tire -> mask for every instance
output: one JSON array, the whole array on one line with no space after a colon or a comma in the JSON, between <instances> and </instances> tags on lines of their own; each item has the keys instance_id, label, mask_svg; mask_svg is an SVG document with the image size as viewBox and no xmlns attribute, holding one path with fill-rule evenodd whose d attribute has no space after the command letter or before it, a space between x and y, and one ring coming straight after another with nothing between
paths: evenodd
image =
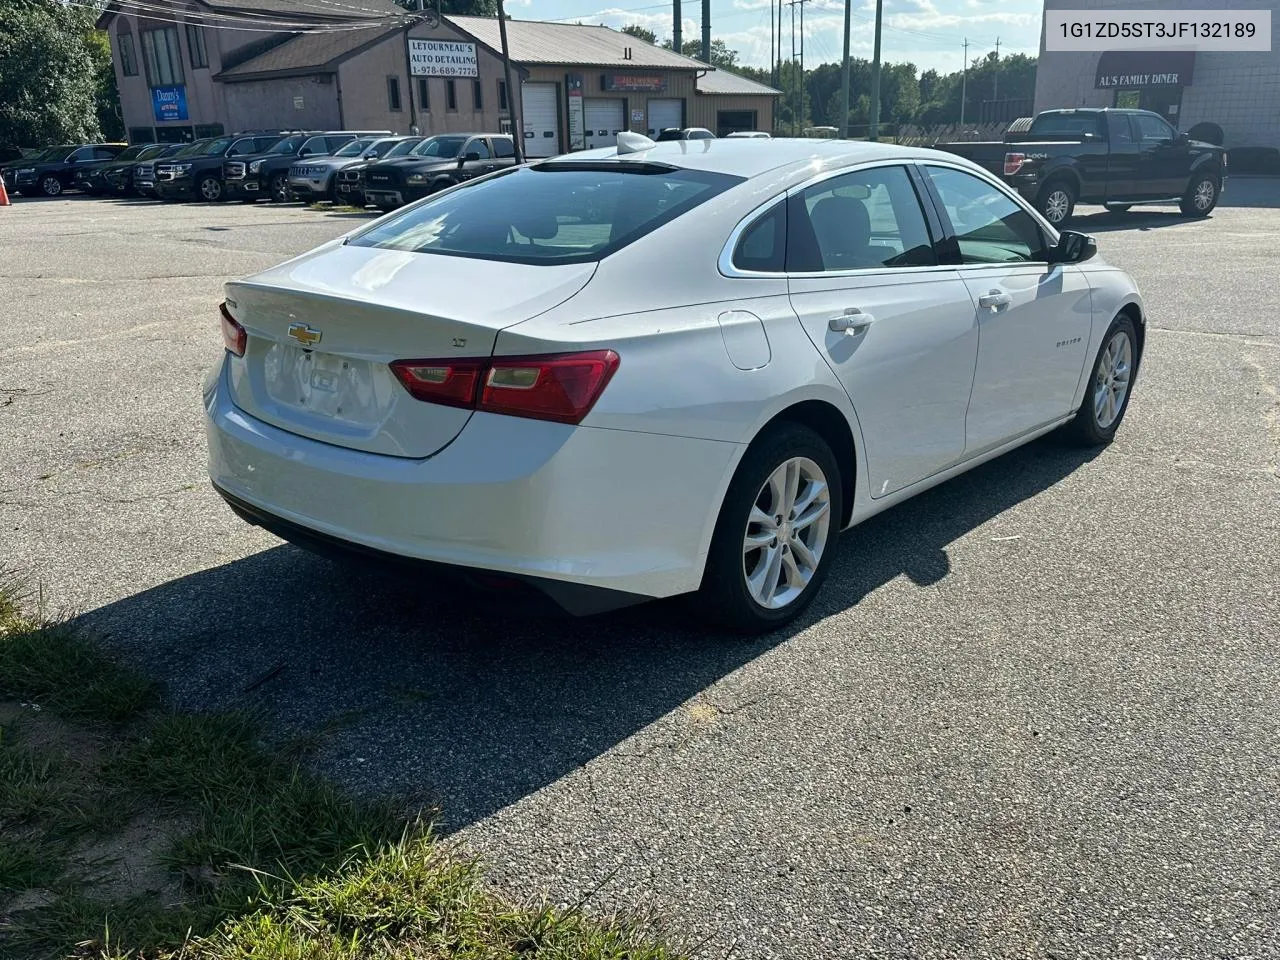
<instances>
[{"instance_id":1,"label":"tire","mask_svg":"<svg viewBox=\"0 0 1280 960\"><path fill-rule=\"evenodd\" d=\"M1209 215L1216 206L1220 195L1220 179L1217 172L1197 174L1193 176L1186 192L1180 202L1180 209L1184 216L1195 218L1201 218Z\"/></svg>"},{"instance_id":2,"label":"tire","mask_svg":"<svg viewBox=\"0 0 1280 960\"><path fill-rule=\"evenodd\" d=\"M270 198L272 202L283 203L289 202L291 198L287 182L287 178L285 173L278 173L271 176L269 183L269 188Z\"/></svg>"},{"instance_id":3,"label":"tire","mask_svg":"<svg viewBox=\"0 0 1280 960\"><path fill-rule=\"evenodd\" d=\"M1128 213L1132 206L1131 204L1103 204L1108 213L1118 215L1122 215Z\"/></svg>"},{"instance_id":4,"label":"tire","mask_svg":"<svg viewBox=\"0 0 1280 960\"><path fill-rule=\"evenodd\" d=\"M62 194L63 190L63 186L58 177L50 175L41 179L39 185L40 192L47 197L56 197Z\"/></svg>"},{"instance_id":5,"label":"tire","mask_svg":"<svg viewBox=\"0 0 1280 960\"><path fill-rule=\"evenodd\" d=\"M1104 337L1087 382L1086 392L1076 416L1064 429L1069 439L1082 446L1102 446L1112 442L1125 416L1139 360L1137 331L1133 319L1121 313L1113 321ZM1113 347L1122 336L1124 340L1117 355L1112 354ZM1109 404L1101 400L1104 390L1111 396ZM1117 394L1115 387L1121 381L1124 385L1122 394ZM1123 381L1117 374L1122 363Z\"/></svg>"},{"instance_id":6,"label":"tire","mask_svg":"<svg viewBox=\"0 0 1280 960\"><path fill-rule=\"evenodd\" d=\"M1060 179L1051 181L1043 187L1037 199L1036 208L1056 229L1070 219L1076 202L1076 193L1074 188L1068 181Z\"/></svg>"},{"instance_id":7,"label":"tire","mask_svg":"<svg viewBox=\"0 0 1280 960\"><path fill-rule=\"evenodd\" d=\"M695 595L700 613L718 627L739 634L756 634L776 630L799 616L817 593L828 572L837 545L842 515L842 480L836 458L823 438L807 426L784 422L768 429L748 449L727 491L714 532L700 591ZM785 483L792 475L787 468L798 471L799 500L815 496L808 507L801 506L798 517L811 519L802 529L792 528ZM778 516L786 518L770 541ZM768 517L767 527L751 517ZM752 548L748 538L761 544Z\"/></svg>"},{"instance_id":8,"label":"tire","mask_svg":"<svg viewBox=\"0 0 1280 960\"><path fill-rule=\"evenodd\" d=\"M209 202L220 202L223 198L223 187L219 178L212 175L206 175L200 179L197 185L197 192L202 200Z\"/></svg>"}]
</instances>

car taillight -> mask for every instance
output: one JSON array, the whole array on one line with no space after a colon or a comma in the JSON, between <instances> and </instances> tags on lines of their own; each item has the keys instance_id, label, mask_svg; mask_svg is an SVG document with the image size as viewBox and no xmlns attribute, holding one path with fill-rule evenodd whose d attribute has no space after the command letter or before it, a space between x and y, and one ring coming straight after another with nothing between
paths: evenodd
<instances>
[{"instance_id":1,"label":"car taillight","mask_svg":"<svg viewBox=\"0 0 1280 960\"><path fill-rule=\"evenodd\" d=\"M224 344L227 350L237 357L243 357L247 346L247 333L244 327L236 321L229 311L224 301L219 306L221 317L221 327Z\"/></svg>"},{"instance_id":2,"label":"car taillight","mask_svg":"<svg viewBox=\"0 0 1280 960\"><path fill-rule=\"evenodd\" d=\"M1026 161L1026 155L1023 153L1011 152L1005 154L1003 170L1005 176L1009 176L1017 174Z\"/></svg>"},{"instance_id":3,"label":"car taillight","mask_svg":"<svg viewBox=\"0 0 1280 960\"><path fill-rule=\"evenodd\" d=\"M457 360L404 360L391 363L391 369L410 394L419 400L494 413L574 424L580 423L596 402L619 365L619 355L611 350L566 354Z\"/></svg>"}]
</instances>

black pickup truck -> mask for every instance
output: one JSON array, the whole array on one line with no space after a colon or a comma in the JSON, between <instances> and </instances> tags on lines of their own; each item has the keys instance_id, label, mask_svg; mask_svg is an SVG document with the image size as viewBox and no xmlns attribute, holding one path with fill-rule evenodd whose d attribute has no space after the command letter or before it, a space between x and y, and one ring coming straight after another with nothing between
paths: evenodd
<instances>
[{"instance_id":1,"label":"black pickup truck","mask_svg":"<svg viewBox=\"0 0 1280 960\"><path fill-rule=\"evenodd\" d=\"M1215 208L1227 181L1227 154L1223 148L1191 139L1177 131L1156 113L1142 110L1085 108L1046 111L1037 115L1024 132L1009 133L1001 144L983 142L934 144L935 148L966 157L992 168L991 157L1003 156L996 173L1028 199L1055 227L1069 219L1077 202L1102 204L1111 212L1124 212L1136 204L1177 202L1186 216L1205 217Z\"/></svg>"}]
</instances>

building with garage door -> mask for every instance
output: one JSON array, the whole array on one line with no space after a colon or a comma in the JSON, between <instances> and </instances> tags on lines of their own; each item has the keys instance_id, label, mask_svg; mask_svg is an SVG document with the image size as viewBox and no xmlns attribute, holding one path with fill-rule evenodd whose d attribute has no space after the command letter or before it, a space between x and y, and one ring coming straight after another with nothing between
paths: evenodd
<instances>
[{"instance_id":1,"label":"building with garage door","mask_svg":"<svg viewBox=\"0 0 1280 960\"><path fill-rule=\"evenodd\" d=\"M1141 20L1140 11L1271 10L1271 51L1235 52L1172 50L1122 51L1046 51L1043 29L1037 70L1035 110L1082 106L1139 108L1158 112L1182 132L1205 123L1218 126L1228 147L1280 147L1280 4L1280 0L1045 0L1046 10L1085 10L1134 12L1133 20Z\"/></svg>"},{"instance_id":2,"label":"building with garage door","mask_svg":"<svg viewBox=\"0 0 1280 960\"><path fill-rule=\"evenodd\" d=\"M539 157L612 144L620 130L654 133L668 127L701 126L722 134L737 130L772 130L777 91L606 27L508 20L507 33L518 97L508 96L501 58L497 19L412 13L386 0L183 0L154 0L143 9L127 0L110 0L98 22L110 36L124 120L131 141L180 141L234 131L281 129L357 129L429 134L462 131L521 132L528 157Z\"/></svg>"}]
</instances>

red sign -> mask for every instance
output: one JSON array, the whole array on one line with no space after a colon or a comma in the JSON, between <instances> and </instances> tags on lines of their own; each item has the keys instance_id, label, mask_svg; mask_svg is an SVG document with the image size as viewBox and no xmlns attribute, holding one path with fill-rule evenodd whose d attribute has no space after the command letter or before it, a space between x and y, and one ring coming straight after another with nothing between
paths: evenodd
<instances>
[{"instance_id":1,"label":"red sign","mask_svg":"<svg viewBox=\"0 0 1280 960\"><path fill-rule=\"evenodd\" d=\"M619 74L606 74L604 80L604 87L606 91L617 92L663 92L666 88L666 77L661 75Z\"/></svg>"}]
</instances>

